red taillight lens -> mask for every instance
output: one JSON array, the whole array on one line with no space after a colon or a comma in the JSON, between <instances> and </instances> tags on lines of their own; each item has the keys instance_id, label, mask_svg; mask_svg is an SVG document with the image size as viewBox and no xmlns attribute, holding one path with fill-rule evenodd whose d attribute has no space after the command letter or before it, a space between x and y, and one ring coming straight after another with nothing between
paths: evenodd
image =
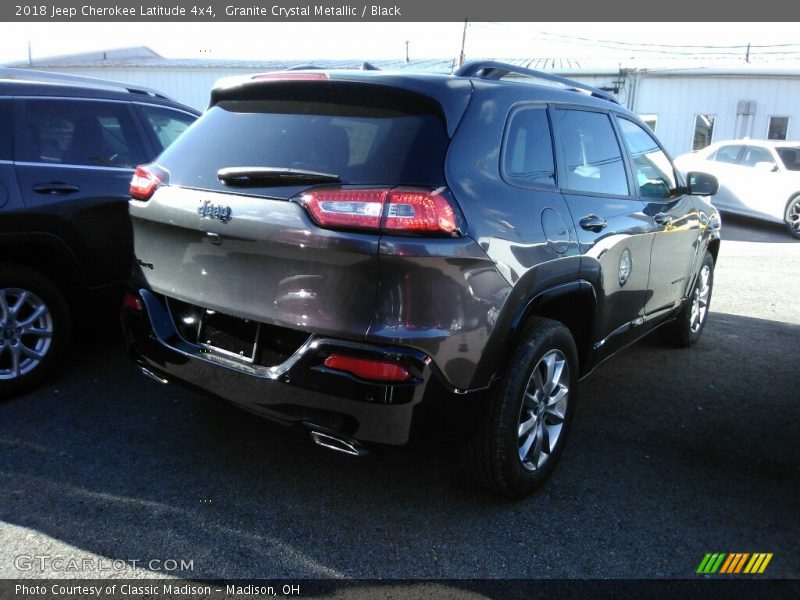
<instances>
[{"instance_id":1,"label":"red taillight lens","mask_svg":"<svg viewBox=\"0 0 800 600\"><path fill-rule=\"evenodd\" d=\"M360 358L337 354L331 354L324 360L324 366L331 369L344 371L363 379L386 382L404 382L412 378L410 371L403 365L396 362L371 359Z\"/></svg>"},{"instance_id":2,"label":"red taillight lens","mask_svg":"<svg viewBox=\"0 0 800 600\"><path fill-rule=\"evenodd\" d=\"M391 230L454 233L457 229L456 219L453 208L443 196L435 192L408 190L392 190L389 194L387 215L384 225L384 229Z\"/></svg>"},{"instance_id":3,"label":"red taillight lens","mask_svg":"<svg viewBox=\"0 0 800 600\"><path fill-rule=\"evenodd\" d=\"M159 169L152 165L143 165L137 167L132 178L130 186L130 194L133 199L143 201L149 200L158 187L164 182L165 174L163 170Z\"/></svg>"},{"instance_id":4,"label":"red taillight lens","mask_svg":"<svg viewBox=\"0 0 800 600\"><path fill-rule=\"evenodd\" d=\"M380 230L391 232L430 233L455 234L458 230L455 212L451 204L441 191L433 191L401 188L385 189L318 188L303 194L300 199L316 222L323 227Z\"/></svg>"},{"instance_id":5,"label":"red taillight lens","mask_svg":"<svg viewBox=\"0 0 800 600\"><path fill-rule=\"evenodd\" d=\"M123 298L123 308L136 312L140 313L144 311L144 306L142 301L140 297L135 293L130 291L126 291Z\"/></svg>"},{"instance_id":6,"label":"red taillight lens","mask_svg":"<svg viewBox=\"0 0 800 600\"><path fill-rule=\"evenodd\" d=\"M334 188L330 189L319 189L304 193L301 197L302 202L317 223L324 227L335 227L369 229L379 229L385 200L388 190L380 189L355 189Z\"/></svg>"}]
</instances>

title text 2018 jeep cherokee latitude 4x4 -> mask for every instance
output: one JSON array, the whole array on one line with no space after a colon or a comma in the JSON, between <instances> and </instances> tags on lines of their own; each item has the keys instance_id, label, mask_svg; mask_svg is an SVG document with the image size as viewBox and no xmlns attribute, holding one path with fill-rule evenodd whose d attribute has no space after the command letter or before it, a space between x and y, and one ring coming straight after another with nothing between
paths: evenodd
<instances>
[{"instance_id":1,"label":"title text 2018 jeep cherokee latitude 4x4","mask_svg":"<svg viewBox=\"0 0 800 600\"><path fill-rule=\"evenodd\" d=\"M498 63L472 63L452 76L395 74L372 71L311 71L255 76L215 88L205 116L152 164L139 168L132 183L131 211L137 265L123 315L130 352L149 376L193 385L271 419L308 425L317 443L355 454L371 444L400 445L408 441L419 420L443 407L442 434L465 413L466 461L470 475L489 488L513 496L528 494L549 475L563 447L575 406L578 379L610 355L660 325L670 341L685 347L698 339L706 319L719 240L719 222L712 206L694 195L714 193L714 177L693 172L685 185L647 126L603 92L558 78L567 89L501 79L516 68ZM515 75L554 79L551 75L516 69Z\"/></svg>"}]
</instances>

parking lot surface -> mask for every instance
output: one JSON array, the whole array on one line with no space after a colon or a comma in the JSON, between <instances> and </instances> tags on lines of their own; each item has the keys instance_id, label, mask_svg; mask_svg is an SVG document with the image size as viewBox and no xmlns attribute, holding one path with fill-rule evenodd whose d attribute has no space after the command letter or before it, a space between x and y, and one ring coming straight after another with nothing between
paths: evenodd
<instances>
[{"instance_id":1,"label":"parking lot surface","mask_svg":"<svg viewBox=\"0 0 800 600\"><path fill-rule=\"evenodd\" d=\"M692 350L673 350L649 337L607 363L582 383L576 421L559 468L541 491L523 502L506 502L472 487L445 453L403 451L354 459L313 447L303 430L283 428L196 393L146 380L122 356L122 342L113 319L97 324L75 347L56 381L27 396L0 403L0 577L178 576L196 578L286 578L343 577L375 578L692 577L706 552L774 552L764 576L800 578L800 445L797 438L800 419L800 312L800 245L780 228L731 217L726 219L710 317L701 342ZM19 570L19 555L126 561L138 569L62 572L34 567ZM171 571L171 560L192 564Z\"/></svg>"}]
</instances>

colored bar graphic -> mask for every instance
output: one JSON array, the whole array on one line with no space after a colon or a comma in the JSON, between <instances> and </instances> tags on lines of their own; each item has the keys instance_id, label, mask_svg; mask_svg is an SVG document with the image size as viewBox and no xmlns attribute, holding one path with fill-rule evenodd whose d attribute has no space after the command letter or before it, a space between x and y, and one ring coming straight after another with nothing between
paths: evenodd
<instances>
[{"instance_id":1,"label":"colored bar graphic","mask_svg":"<svg viewBox=\"0 0 800 600\"><path fill-rule=\"evenodd\" d=\"M709 573L717 573L717 572L726 556L726 553L720 553L717 559L710 569Z\"/></svg>"},{"instance_id":2,"label":"colored bar graphic","mask_svg":"<svg viewBox=\"0 0 800 600\"><path fill-rule=\"evenodd\" d=\"M720 569L720 573L726 573L730 572L729 570L737 557L737 554L729 554L727 558Z\"/></svg>"},{"instance_id":3,"label":"colored bar graphic","mask_svg":"<svg viewBox=\"0 0 800 600\"><path fill-rule=\"evenodd\" d=\"M731 572L736 573L740 573L747 559L751 555L748 553L741 553L738 561L734 568L733 566Z\"/></svg>"},{"instance_id":4,"label":"colored bar graphic","mask_svg":"<svg viewBox=\"0 0 800 600\"><path fill-rule=\"evenodd\" d=\"M773 553L707 553L697 568L696 573L701 574L738 574L742 573L749 574L762 574L773 557Z\"/></svg>"},{"instance_id":5,"label":"colored bar graphic","mask_svg":"<svg viewBox=\"0 0 800 600\"><path fill-rule=\"evenodd\" d=\"M763 573L773 556L773 553L767 553L765 558L760 567L758 571L759 574Z\"/></svg>"}]
</instances>

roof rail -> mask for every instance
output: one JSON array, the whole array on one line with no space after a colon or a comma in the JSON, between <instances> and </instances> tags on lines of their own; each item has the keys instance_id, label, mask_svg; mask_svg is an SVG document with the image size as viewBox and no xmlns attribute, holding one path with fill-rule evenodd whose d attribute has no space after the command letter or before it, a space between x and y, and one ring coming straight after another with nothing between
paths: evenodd
<instances>
[{"instance_id":1,"label":"roof rail","mask_svg":"<svg viewBox=\"0 0 800 600\"><path fill-rule=\"evenodd\" d=\"M173 100L160 92L146 87L108 80L53 72L28 69L6 67L0 69L0 79L44 83L59 83L67 85L84 85L96 88L123 91L130 93L140 94L168 100Z\"/></svg>"},{"instance_id":2,"label":"roof rail","mask_svg":"<svg viewBox=\"0 0 800 600\"><path fill-rule=\"evenodd\" d=\"M614 96L600 89L563 77L540 71L529 69L495 61L470 61L461 66L453 75L463 77L476 77L489 80L498 80L510 74L520 75L553 82L560 84L570 89L586 92L593 96L618 104L621 104Z\"/></svg>"}]
</instances>

